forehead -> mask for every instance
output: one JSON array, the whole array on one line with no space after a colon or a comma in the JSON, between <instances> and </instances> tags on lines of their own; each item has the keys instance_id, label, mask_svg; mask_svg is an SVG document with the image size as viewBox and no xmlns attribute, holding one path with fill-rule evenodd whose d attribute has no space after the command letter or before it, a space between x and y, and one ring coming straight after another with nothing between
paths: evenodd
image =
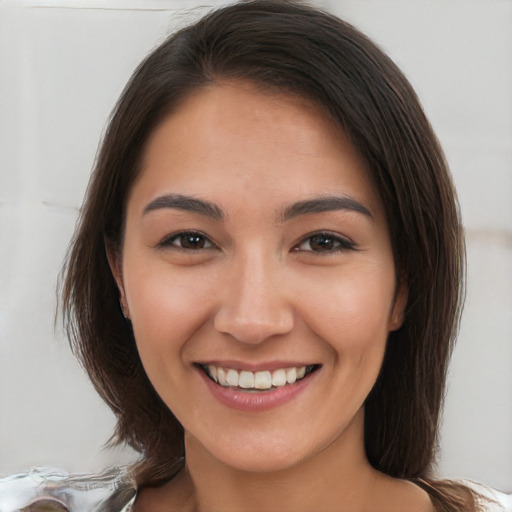
<instances>
[{"instance_id":1,"label":"forehead","mask_svg":"<svg viewBox=\"0 0 512 512\"><path fill-rule=\"evenodd\" d=\"M329 116L324 107L296 94L270 90L246 81L235 82L225 82L200 88L188 95L156 128L150 136L146 147L144 163L148 163L148 154L165 139L169 143L171 135L176 141L188 138L188 142L202 143L197 149L208 149L208 143L214 142L217 147L222 135L227 144L233 141L240 145L249 145L256 142L256 137L266 148L280 145L280 149L300 150L300 145L311 150L315 144L319 150L322 142L330 143L346 136ZM286 129L287 144L282 144L284 136L277 139L268 129L271 125Z\"/></svg>"},{"instance_id":2,"label":"forehead","mask_svg":"<svg viewBox=\"0 0 512 512\"><path fill-rule=\"evenodd\" d=\"M132 191L142 192L147 198L161 192L195 193L208 197L224 188L252 190L254 196L272 196L273 190L282 189L283 183L287 183L290 193L301 195L329 193L374 196L365 163L343 131L330 120L322 108L296 95L262 91L247 83L228 83L200 89L186 99L154 130L147 143L138 180Z\"/></svg>"}]
</instances>

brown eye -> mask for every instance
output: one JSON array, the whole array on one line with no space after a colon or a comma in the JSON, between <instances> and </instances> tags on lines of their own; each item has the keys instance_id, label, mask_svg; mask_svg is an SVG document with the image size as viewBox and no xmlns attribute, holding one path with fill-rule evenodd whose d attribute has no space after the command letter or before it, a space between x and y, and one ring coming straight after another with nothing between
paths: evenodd
<instances>
[{"instance_id":1,"label":"brown eye","mask_svg":"<svg viewBox=\"0 0 512 512\"><path fill-rule=\"evenodd\" d=\"M206 241L205 237L201 235L197 234L185 234L181 236L181 247L188 249L201 249L205 247Z\"/></svg>"},{"instance_id":2,"label":"brown eye","mask_svg":"<svg viewBox=\"0 0 512 512\"><path fill-rule=\"evenodd\" d=\"M342 237L328 233L318 233L309 236L301 241L294 249L297 251L314 252L325 252L323 253L342 251L340 250L354 249L356 244Z\"/></svg>"},{"instance_id":3,"label":"brown eye","mask_svg":"<svg viewBox=\"0 0 512 512\"><path fill-rule=\"evenodd\" d=\"M161 244L162 246L175 247L186 250L197 250L214 248L215 246L207 237L200 233L196 232L185 232L183 233L176 234L164 240Z\"/></svg>"},{"instance_id":4,"label":"brown eye","mask_svg":"<svg viewBox=\"0 0 512 512\"><path fill-rule=\"evenodd\" d=\"M312 251L327 251L332 250L335 246L336 242L333 237L322 235L317 235L309 238L309 245Z\"/></svg>"}]
</instances>

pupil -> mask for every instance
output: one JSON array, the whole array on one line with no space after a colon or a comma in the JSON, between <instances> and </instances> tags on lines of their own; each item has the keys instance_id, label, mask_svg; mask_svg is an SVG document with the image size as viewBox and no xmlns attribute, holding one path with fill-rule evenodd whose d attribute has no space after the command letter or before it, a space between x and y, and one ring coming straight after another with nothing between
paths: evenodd
<instances>
[{"instance_id":1,"label":"pupil","mask_svg":"<svg viewBox=\"0 0 512 512\"><path fill-rule=\"evenodd\" d=\"M185 248L200 248L204 247L204 238L200 235L191 234L189 235L185 235L183 238L182 242L182 246Z\"/></svg>"},{"instance_id":2,"label":"pupil","mask_svg":"<svg viewBox=\"0 0 512 512\"><path fill-rule=\"evenodd\" d=\"M312 249L315 250L328 250L333 248L334 241L331 237L321 236L315 236L311 238L310 244Z\"/></svg>"}]
</instances>

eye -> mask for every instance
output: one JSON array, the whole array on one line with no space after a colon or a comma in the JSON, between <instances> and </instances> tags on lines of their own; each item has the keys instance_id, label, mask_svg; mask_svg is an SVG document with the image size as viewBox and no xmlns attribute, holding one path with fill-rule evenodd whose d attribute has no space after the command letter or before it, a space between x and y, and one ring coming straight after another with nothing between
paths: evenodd
<instances>
[{"instance_id":1,"label":"eye","mask_svg":"<svg viewBox=\"0 0 512 512\"><path fill-rule=\"evenodd\" d=\"M336 252L343 250L351 250L355 249L355 244L345 238L329 233L315 233L302 240L300 243L293 248L296 251L323 252L323 253Z\"/></svg>"},{"instance_id":2,"label":"eye","mask_svg":"<svg viewBox=\"0 0 512 512\"><path fill-rule=\"evenodd\" d=\"M181 232L170 236L163 240L159 245L162 247L173 247L185 250L198 250L214 248L216 247L206 236L198 232Z\"/></svg>"}]
</instances>

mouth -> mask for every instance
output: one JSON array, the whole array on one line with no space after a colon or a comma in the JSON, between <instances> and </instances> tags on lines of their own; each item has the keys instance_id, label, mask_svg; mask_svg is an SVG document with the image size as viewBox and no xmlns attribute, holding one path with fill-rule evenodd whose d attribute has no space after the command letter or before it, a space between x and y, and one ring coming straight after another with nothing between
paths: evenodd
<instances>
[{"instance_id":1,"label":"mouth","mask_svg":"<svg viewBox=\"0 0 512 512\"><path fill-rule=\"evenodd\" d=\"M247 392L262 392L271 391L291 385L302 380L320 368L318 364L302 366L281 368L273 370L264 370L258 371L240 370L218 366L211 364L198 364L197 366L205 373L208 378L223 387L235 389Z\"/></svg>"}]
</instances>

